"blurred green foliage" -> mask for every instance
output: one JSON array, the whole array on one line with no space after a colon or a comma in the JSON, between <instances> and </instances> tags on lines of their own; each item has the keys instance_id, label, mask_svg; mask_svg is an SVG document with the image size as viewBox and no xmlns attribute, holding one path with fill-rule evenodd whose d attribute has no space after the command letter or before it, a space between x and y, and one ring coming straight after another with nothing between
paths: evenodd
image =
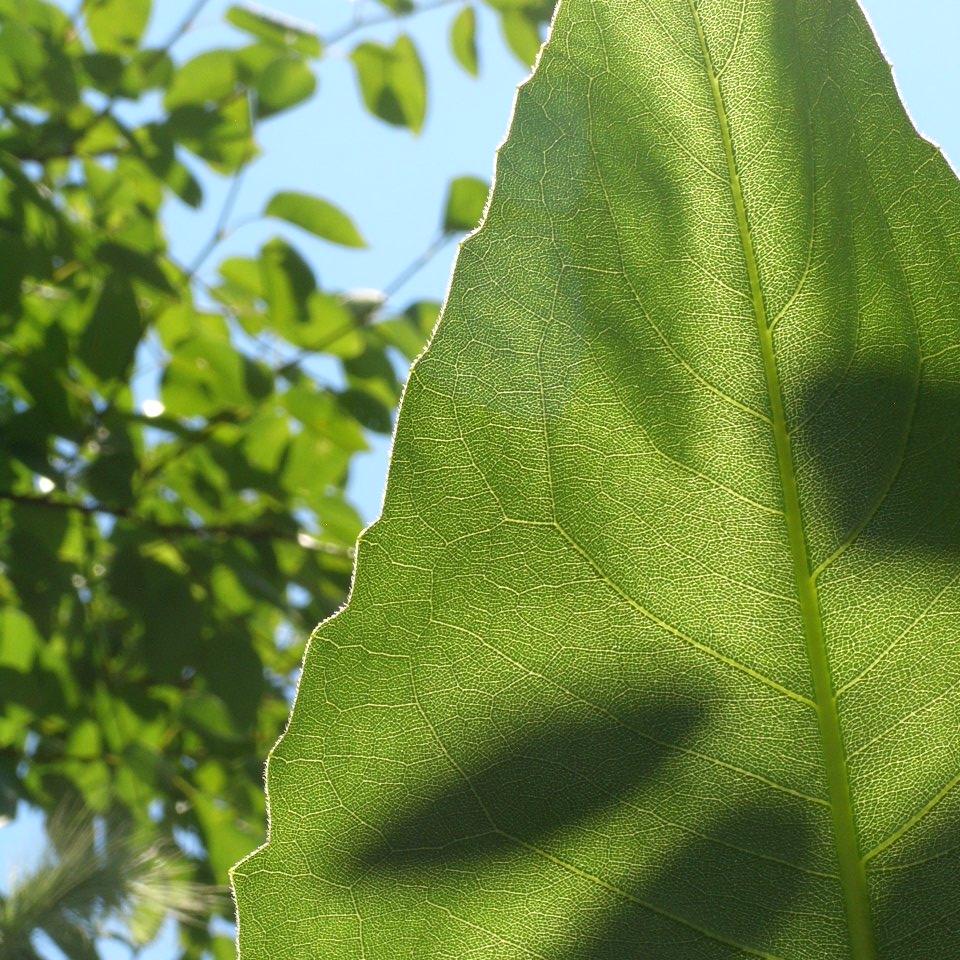
<instances>
[{"instance_id":1,"label":"blurred green foliage","mask_svg":"<svg viewBox=\"0 0 960 960\"><path fill-rule=\"evenodd\" d=\"M227 14L238 44L180 61L175 48L206 4L195 2L171 36L155 48L142 45L151 12L149 0L86 0L72 16L46 0L0 0L0 625L0 815L10 815L19 799L51 811L69 797L90 813L116 817L189 849L195 882L224 884L228 867L263 839L262 762L284 723L305 636L345 599L360 520L343 492L352 458L366 447L365 431L389 432L401 385L397 370L419 353L437 317L438 304L420 301L395 314L379 298L321 286L303 255L285 239L270 240L256 256L225 259L211 284L197 277L227 232L244 169L257 155L257 126L312 96L330 44L347 45L366 109L388 123L420 129L430 102L420 55L407 35L386 46L364 38L364 27L443 5L384 0L382 10L327 37L255 7L233 6ZM171 199L205 210L198 164L232 181L224 209L210 211L211 236L195 263L178 263L168 248L160 212ZM321 197L280 190L263 212L333 243L360 248L365 240L347 213ZM448 238L476 225L487 185L464 177L452 184L435 245L411 264L408 275ZM517 53L529 60L550 9L542 2L491 0ZM468 1L451 10L451 48L464 70L477 74L476 17ZM229 956L230 942L202 925L182 927L184 957ZM311 376L308 361L322 354L340 365L343 385L333 389ZM160 396L143 404L132 382L146 371L159 378Z\"/></svg>"}]
</instances>

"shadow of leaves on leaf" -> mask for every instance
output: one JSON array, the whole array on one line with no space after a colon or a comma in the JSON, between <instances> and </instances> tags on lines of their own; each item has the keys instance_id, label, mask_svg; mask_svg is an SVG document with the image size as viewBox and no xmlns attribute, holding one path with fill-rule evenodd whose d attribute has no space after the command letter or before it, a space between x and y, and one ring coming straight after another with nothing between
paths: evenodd
<instances>
[{"instance_id":1,"label":"shadow of leaves on leaf","mask_svg":"<svg viewBox=\"0 0 960 960\"><path fill-rule=\"evenodd\" d=\"M379 839L353 854L358 875L384 883L443 884L463 877L463 870L496 872L516 857L543 858L545 870L559 865L566 839L610 828L604 816L616 813L639 828L635 837L613 837L609 879L598 878L600 902L577 916L577 942L549 948L540 943L529 944L536 954L558 960L676 960L693 956L729 956L738 944L751 949L764 942L812 877L794 865L809 862L815 830L799 806L750 801L719 816L716 821L673 825L662 800L674 784L670 762L694 745L707 724L706 698L665 695L652 698L628 713L544 724L496 754L478 757L455 772L447 788L432 793L378 829ZM669 828L682 842L663 862L644 848L643 837Z\"/></svg>"},{"instance_id":2,"label":"shadow of leaves on leaf","mask_svg":"<svg viewBox=\"0 0 960 960\"><path fill-rule=\"evenodd\" d=\"M813 476L808 475L806 491L825 517L838 543L856 540L869 549L953 555L960 549L960 377L955 385L927 374L925 365L919 374L867 366L819 377L810 384L804 398L795 442L816 468Z\"/></svg>"},{"instance_id":3,"label":"shadow of leaves on leaf","mask_svg":"<svg viewBox=\"0 0 960 960\"><path fill-rule=\"evenodd\" d=\"M806 862L814 839L813 829L792 810L766 803L748 803L713 822L701 825L703 836L694 838L659 869L653 881L637 884L622 900L620 907L594 930L588 929L562 960L687 960L692 956L703 956L703 948L711 940L720 956L728 956L735 943L751 949L762 949L812 877L785 864ZM700 928L705 934L670 921L651 923L651 913L660 909ZM745 844L768 848L770 840L784 862L759 859Z\"/></svg>"},{"instance_id":4,"label":"shadow of leaves on leaf","mask_svg":"<svg viewBox=\"0 0 960 960\"><path fill-rule=\"evenodd\" d=\"M912 960L920 956L956 956L960 942L960 884L956 881L960 873L960 823L943 818L922 843L903 851L900 861L879 857L873 870L867 872L871 880L880 946L884 960Z\"/></svg>"},{"instance_id":5,"label":"shadow of leaves on leaf","mask_svg":"<svg viewBox=\"0 0 960 960\"><path fill-rule=\"evenodd\" d=\"M420 865L483 858L499 850L538 843L619 803L645 780L654 777L678 747L688 744L705 718L703 710L694 700L649 702L615 719L612 714L578 722L565 721L543 725L502 753L477 759L447 790L437 792L381 829L381 839L358 853L362 865L384 871L412 869Z\"/></svg>"}]
</instances>

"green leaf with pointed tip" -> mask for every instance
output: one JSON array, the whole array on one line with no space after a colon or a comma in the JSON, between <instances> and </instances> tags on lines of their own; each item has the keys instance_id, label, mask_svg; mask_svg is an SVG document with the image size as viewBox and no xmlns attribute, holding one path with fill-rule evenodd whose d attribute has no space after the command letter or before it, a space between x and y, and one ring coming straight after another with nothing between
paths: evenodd
<instances>
[{"instance_id":1,"label":"green leaf with pointed tip","mask_svg":"<svg viewBox=\"0 0 960 960\"><path fill-rule=\"evenodd\" d=\"M366 243L351 219L343 210L326 200L299 192L285 191L277 194L270 200L265 211L266 215L287 221L321 238L340 245L358 248L366 247Z\"/></svg>"},{"instance_id":2,"label":"green leaf with pointed tip","mask_svg":"<svg viewBox=\"0 0 960 960\"><path fill-rule=\"evenodd\" d=\"M457 15L451 24L450 37L451 48L456 59L466 72L475 77L479 75L479 70L476 31L476 14L472 6L466 6Z\"/></svg>"},{"instance_id":3,"label":"green leaf with pointed tip","mask_svg":"<svg viewBox=\"0 0 960 960\"><path fill-rule=\"evenodd\" d=\"M521 89L485 224L462 247L439 329L411 376L400 415L383 514L361 539L351 602L312 639L289 729L269 761L270 843L235 870L242 957L291 960L313 950L328 960L455 958L570 960L953 960L960 912L960 657L960 482L960 186L938 150L915 134L856 0L563 0L535 77Z\"/></svg>"},{"instance_id":4,"label":"green leaf with pointed tip","mask_svg":"<svg viewBox=\"0 0 960 960\"><path fill-rule=\"evenodd\" d=\"M473 230L480 221L489 191L489 184L479 178L468 176L454 178L450 184L444 213L443 230L447 232L461 232Z\"/></svg>"},{"instance_id":5,"label":"green leaf with pointed tip","mask_svg":"<svg viewBox=\"0 0 960 960\"><path fill-rule=\"evenodd\" d=\"M373 330L379 338L402 353L408 360L413 361L419 355L436 323L439 313L439 304L433 301L420 301L412 304L400 315L376 324Z\"/></svg>"},{"instance_id":6,"label":"green leaf with pointed tip","mask_svg":"<svg viewBox=\"0 0 960 960\"><path fill-rule=\"evenodd\" d=\"M234 5L227 11L226 20L237 28L270 44L310 58L318 57L322 51L322 43L320 37L307 25L291 19L277 12Z\"/></svg>"},{"instance_id":7,"label":"green leaf with pointed tip","mask_svg":"<svg viewBox=\"0 0 960 960\"><path fill-rule=\"evenodd\" d=\"M417 134L421 129L426 115L427 95L425 75L419 55L411 39L402 34L391 47L370 41L358 45L351 54L364 102L369 111L390 124L407 127Z\"/></svg>"}]
</instances>

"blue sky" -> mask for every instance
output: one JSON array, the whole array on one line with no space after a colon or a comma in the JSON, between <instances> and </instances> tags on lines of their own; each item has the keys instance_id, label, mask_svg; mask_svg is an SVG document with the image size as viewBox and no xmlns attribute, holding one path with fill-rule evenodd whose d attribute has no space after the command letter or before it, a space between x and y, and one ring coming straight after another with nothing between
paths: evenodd
<instances>
[{"instance_id":1,"label":"blue sky","mask_svg":"<svg viewBox=\"0 0 960 960\"><path fill-rule=\"evenodd\" d=\"M361 107L346 48L332 48L319 66L320 93L305 106L264 125L259 137L264 152L246 177L234 216L236 222L257 214L277 189L296 189L322 195L351 212L371 246L360 252L332 247L298 233L289 234L313 263L322 281L334 288L382 287L428 244L436 232L447 183L452 177L467 173L490 178L495 148L505 132L515 86L526 73L500 41L496 20L483 8L480 15L481 78L473 81L456 66L448 50L447 31L458 8L455 3L406 21L402 28L416 39L424 54L430 89L429 119L419 138L373 119ZM960 165L960 74L960 4L952 0L866 0L865 7L894 66L900 90L920 131L941 145L956 168ZM188 262L209 236L227 185L212 175L204 180L209 202L198 215L175 203L167 207L166 218L175 252ZM381 438L356 465L350 491L365 518L372 519L378 512L389 444ZM42 835L36 818L22 817L0 832L0 886L14 868L35 859ZM342 24L356 7L346 0L261 0L278 11L314 24L325 34ZM242 39L221 23L227 0L212 0L190 34L175 50L179 57ZM442 297L455 250L451 245L396 296L398 305L421 296ZM250 253L279 228L277 224L256 223L236 232L209 263L210 272L224 255ZM151 35L164 38L193 0L157 0ZM173 940L166 936L145 955L146 960L170 960L177 955ZM368 29L363 36L390 41L400 29L394 25ZM126 957L125 950L110 948L109 960ZM375 3L358 9L375 13Z\"/></svg>"}]
</instances>

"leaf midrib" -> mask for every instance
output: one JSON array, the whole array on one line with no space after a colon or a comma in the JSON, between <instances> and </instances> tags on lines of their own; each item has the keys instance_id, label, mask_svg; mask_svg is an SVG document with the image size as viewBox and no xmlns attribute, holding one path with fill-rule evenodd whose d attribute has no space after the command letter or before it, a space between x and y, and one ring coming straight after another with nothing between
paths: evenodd
<instances>
[{"instance_id":1,"label":"leaf midrib","mask_svg":"<svg viewBox=\"0 0 960 960\"><path fill-rule=\"evenodd\" d=\"M686 0L692 14L720 128L738 231L747 271L764 368L795 584L800 605L808 660L810 668L833 825L837 861L853 960L877 960L877 951L863 860L851 799L849 774L825 641L817 586L811 571L792 450L771 329L768 320L763 291L724 99L695 0Z\"/></svg>"}]
</instances>

